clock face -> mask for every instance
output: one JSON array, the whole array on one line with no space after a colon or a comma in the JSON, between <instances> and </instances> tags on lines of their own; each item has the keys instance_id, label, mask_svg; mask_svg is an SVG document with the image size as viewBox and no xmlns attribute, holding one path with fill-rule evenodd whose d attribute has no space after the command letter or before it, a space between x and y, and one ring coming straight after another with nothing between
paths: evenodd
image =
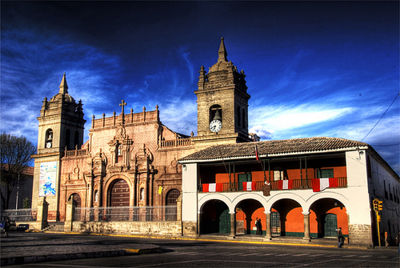
<instances>
[{"instance_id":1,"label":"clock face","mask_svg":"<svg viewBox=\"0 0 400 268\"><path fill-rule=\"evenodd\" d=\"M220 131L222 126L222 122L219 120L212 120L210 123L210 129L211 131L216 133Z\"/></svg>"}]
</instances>

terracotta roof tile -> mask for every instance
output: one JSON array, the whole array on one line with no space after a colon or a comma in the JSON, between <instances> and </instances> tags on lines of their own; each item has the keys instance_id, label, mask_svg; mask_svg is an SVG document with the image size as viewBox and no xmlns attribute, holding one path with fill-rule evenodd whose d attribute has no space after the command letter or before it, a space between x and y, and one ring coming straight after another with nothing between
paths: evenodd
<instances>
[{"instance_id":1,"label":"terracotta roof tile","mask_svg":"<svg viewBox=\"0 0 400 268\"><path fill-rule=\"evenodd\" d=\"M256 142L242 143L213 146L197 152L180 159L180 161L203 160L214 160L221 159L255 157L255 145L257 145L258 153L260 155L292 154L334 150L359 147L369 147L367 143L340 138L320 137L313 137L311 138L305 138L282 140L276 140Z\"/></svg>"}]
</instances>

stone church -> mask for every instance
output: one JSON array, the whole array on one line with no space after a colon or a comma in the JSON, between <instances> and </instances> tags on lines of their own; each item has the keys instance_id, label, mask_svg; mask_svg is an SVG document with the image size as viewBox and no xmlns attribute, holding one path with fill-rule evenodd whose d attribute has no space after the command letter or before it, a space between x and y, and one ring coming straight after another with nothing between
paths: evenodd
<instances>
[{"instance_id":1,"label":"stone church","mask_svg":"<svg viewBox=\"0 0 400 268\"><path fill-rule=\"evenodd\" d=\"M206 72L202 66L200 70L198 89L194 92L197 97L197 136L180 134L165 126L160 120L160 111L157 105L154 110L146 110L145 106L141 112L126 112L124 99L119 105L122 112L108 117L103 114L99 119L93 116L88 140L84 142L83 138L85 121L81 101L76 101L68 92L66 74L62 76L59 92L50 99L44 98L39 118L38 145L37 154L33 156L35 160L32 205L34 210L44 196L48 204L48 221L65 221L66 202L72 198L78 207L94 208L98 207L159 206L175 204L182 191L182 170L177 160L212 145L245 142L257 139L248 135L248 95L244 71L239 72L232 62L228 60L223 38L219 46L217 62Z\"/></svg>"}]
</instances>

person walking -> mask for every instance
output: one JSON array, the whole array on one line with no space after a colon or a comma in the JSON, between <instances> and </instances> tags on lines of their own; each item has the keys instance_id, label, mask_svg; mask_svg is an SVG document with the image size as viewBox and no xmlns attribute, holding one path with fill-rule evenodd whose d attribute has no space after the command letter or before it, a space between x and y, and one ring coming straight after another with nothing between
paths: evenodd
<instances>
[{"instance_id":1,"label":"person walking","mask_svg":"<svg viewBox=\"0 0 400 268\"><path fill-rule=\"evenodd\" d=\"M342 247L344 243L344 237L342 233L342 229L340 226L337 230L336 228L338 240L338 248L342 248Z\"/></svg>"},{"instance_id":2,"label":"person walking","mask_svg":"<svg viewBox=\"0 0 400 268\"><path fill-rule=\"evenodd\" d=\"M261 219L257 218L256 221L256 227L257 231L256 234L258 235L262 235L262 228Z\"/></svg>"}]
</instances>

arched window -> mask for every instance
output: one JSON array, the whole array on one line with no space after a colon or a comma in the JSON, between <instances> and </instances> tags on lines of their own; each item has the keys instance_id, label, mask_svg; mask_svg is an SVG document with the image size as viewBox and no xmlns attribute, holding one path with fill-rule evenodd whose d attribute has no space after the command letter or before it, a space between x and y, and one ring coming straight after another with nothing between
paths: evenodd
<instances>
[{"instance_id":1,"label":"arched window","mask_svg":"<svg viewBox=\"0 0 400 268\"><path fill-rule=\"evenodd\" d=\"M77 131L75 131L74 138L74 146L78 145L78 149L80 144L79 139L79 132Z\"/></svg>"},{"instance_id":2,"label":"arched window","mask_svg":"<svg viewBox=\"0 0 400 268\"><path fill-rule=\"evenodd\" d=\"M237 106L236 111L236 123L237 127L240 127L241 121L241 113L240 106Z\"/></svg>"},{"instance_id":3,"label":"arched window","mask_svg":"<svg viewBox=\"0 0 400 268\"><path fill-rule=\"evenodd\" d=\"M115 154L116 156L116 161L114 162L118 163L122 161L122 145L118 143L117 142Z\"/></svg>"},{"instance_id":4,"label":"arched window","mask_svg":"<svg viewBox=\"0 0 400 268\"><path fill-rule=\"evenodd\" d=\"M70 140L70 135L71 137L70 132L70 131L68 128L66 131L65 146L68 148L66 149L71 149Z\"/></svg>"},{"instance_id":5,"label":"arched window","mask_svg":"<svg viewBox=\"0 0 400 268\"><path fill-rule=\"evenodd\" d=\"M246 126L246 117L245 110L243 107L242 112L242 127L245 128Z\"/></svg>"},{"instance_id":6,"label":"arched window","mask_svg":"<svg viewBox=\"0 0 400 268\"><path fill-rule=\"evenodd\" d=\"M216 104L216 105L211 106L209 112L209 124L212 120L217 119L219 119L221 122L223 117L222 113L222 109L221 106Z\"/></svg>"},{"instance_id":7,"label":"arched window","mask_svg":"<svg viewBox=\"0 0 400 268\"><path fill-rule=\"evenodd\" d=\"M177 198L178 198L180 194L179 190L175 189L173 189L169 191L166 196L166 204L165 219L168 221L175 221L177 218L177 207L176 209L177 202Z\"/></svg>"},{"instance_id":8,"label":"arched window","mask_svg":"<svg viewBox=\"0 0 400 268\"><path fill-rule=\"evenodd\" d=\"M53 138L53 133L52 129L48 129L46 132L45 139L45 148L52 148Z\"/></svg>"}]
</instances>

